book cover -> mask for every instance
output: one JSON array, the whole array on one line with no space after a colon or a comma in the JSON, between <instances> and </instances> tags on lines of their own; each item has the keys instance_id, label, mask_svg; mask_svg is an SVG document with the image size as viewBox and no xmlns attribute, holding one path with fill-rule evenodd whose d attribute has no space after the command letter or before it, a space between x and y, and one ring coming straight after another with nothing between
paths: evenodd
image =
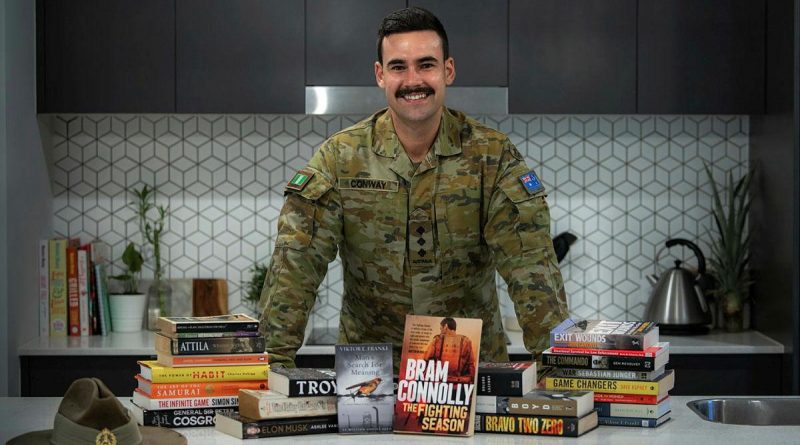
<instances>
[{"instance_id":1,"label":"book cover","mask_svg":"<svg viewBox=\"0 0 800 445\"><path fill-rule=\"evenodd\" d=\"M336 377L335 370L328 368L279 368L271 371L269 379L270 389L279 393L290 397L307 396L336 396Z\"/></svg>"},{"instance_id":2,"label":"book cover","mask_svg":"<svg viewBox=\"0 0 800 445\"><path fill-rule=\"evenodd\" d=\"M485 362L480 362L478 368L478 378L477 395L492 395L521 396L529 392L535 388L537 375L536 362L526 361L520 361L516 362L493 363Z\"/></svg>"},{"instance_id":3,"label":"book cover","mask_svg":"<svg viewBox=\"0 0 800 445\"><path fill-rule=\"evenodd\" d=\"M89 300L90 286L88 266L88 259L87 252L81 249L77 251L77 267L78 279L77 283L78 289L79 311L79 324L81 336L89 336L91 331L90 326L90 311Z\"/></svg>"},{"instance_id":4,"label":"book cover","mask_svg":"<svg viewBox=\"0 0 800 445\"><path fill-rule=\"evenodd\" d=\"M215 425L215 415L223 413L231 414L235 413L235 409L231 407L203 408L170 409L154 410L148 410L138 406L133 403L129 411L139 425L175 428L209 427Z\"/></svg>"},{"instance_id":5,"label":"book cover","mask_svg":"<svg viewBox=\"0 0 800 445\"><path fill-rule=\"evenodd\" d=\"M191 382L234 381L243 381L266 380L268 376L269 364L259 365L210 366L190 367L165 367L159 364L154 360L137 361L140 365L140 376L154 383Z\"/></svg>"},{"instance_id":6,"label":"book cover","mask_svg":"<svg viewBox=\"0 0 800 445\"><path fill-rule=\"evenodd\" d=\"M143 409L150 410L175 409L196 408L221 407L237 407L239 403L238 395L232 396L206 397L157 398L152 398L141 390L135 388L132 399L135 404Z\"/></svg>"},{"instance_id":7,"label":"book cover","mask_svg":"<svg viewBox=\"0 0 800 445\"><path fill-rule=\"evenodd\" d=\"M568 318L550 331L550 347L584 348L643 350L655 344L658 340L659 333L656 323L648 321L620 321L598 320L577 320Z\"/></svg>"},{"instance_id":8,"label":"book cover","mask_svg":"<svg viewBox=\"0 0 800 445\"><path fill-rule=\"evenodd\" d=\"M256 365L268 363L268 357L267 353L240 354L220 354L198 355L180 355L176 356L165 354L158 352L156 361L161 365L168 367L208 366Z\"/></svg>"},{"instance_id":9,"label":"book cover","mask_svg":"<svg viewBox=\"0 0 800 445\"><path fill-rule=\"evenodd\" d=\"M193 338L171 338L160 334L156 334L155 343L155 348L157 352L167 355L192 355L225 354L262 353L265 351L265 338L260 336L242 337Z\"/></svg>"},{"instance_id":10,"label":"book cover","mask_svg":"<svg viewBox=\"0 0 800 445\"><path fill-rule=\"evenodd\" d=\"M614 370L592 369L568 368L554 368L551 375L555 377L582 378L607 379L650 381L655 380L665 372L665 366L656 370L648 372L628 370Z\"/></svg>"},{"instance_id":11,"label":"book cover","mask_svg":"<svg viewBox=\"0 0 800 445\"><path fill-rule=\"evenodd\" d=\"M479 354L482 320L476 319L406 315L398 383L393 428L395 432L464 436L470 436L474 433L477 368Z\"/></svg>"},{"instance_id":12,"label":"book cover","mask_svg":"<svg viewBox=\"0 0 800 445\"><path fill-rule=\"evenodd\" d=\"M260 420L248 418L234 412L235 413L221 413L217 415L215 429L221 432L240 439L251 439L298 435L336 433L337 429L336 415L288 419L264 419Z\"/></svg>"},{"instance_id":13,"label":"book cover","mask_svg":"<svg viewBox=\"0 0 800 445\"><path fill-rule=\"evenodd\" d=\"M559 367L589 369L620 370L644 371L648 372L665 366L669 358L669 351L668 347L663 348L659 347L656 356L623 356L599 354L595 355L568 352L566 353L554 353L550 347L542 353L542 364L546 366Z\"/></svg>"},{"instance_id":14,"label":"book cover","mask_svg":"<svg viewBox=\"0 0 800 445\"><path fill-rule=\"evenodd\" d=\"M50 273L49 266L49 240L44 239L39 242L38 274L39 278L39 333L40 337L46 337L50 335L49 310L49 277Z\"/></svg>"},{"instance_id":15,"label":"book cover","mask_svg":"<svg viewBox=\"0 0 800 445\"><path fill-rule=\"evenodd\" d=\"M667 396L656 404L637 404L623 403L601 402L595 403L595 407L598 411L598 415L602 417L628 417L651 418L659 418L670 411L670 398Z\"/></svg>"},{"instance_id":16,"label":"book cover","mask_svg":"<svg viewBox=\"0 0 800 445\"><path fill-rule=\"evenodd\" d=\"M152 399L159 398L215 397L238 396L239 389L256 389L263 390L268 389L268 380L220 382L188 382L166 383L154 383L137 374L135 377L137 381L137 389L147 395Z\"/></svg>"},{"instance_id":17,"label":"book cover","mask_svg":"<svg viewBox=\"0 0 800 445\"><path fill-rule=\"evenodd\" d=\"M67 243L67 239L51 239L49 243L49 316L50 323L49 330L49 335L59 337L67 336L68 327L67 288L67 262L66 257Z\"/></svg>"},{"instance_id":18,"label":"book cover","mask_svg":"<svg viewBox=\"0 0 800 445\"><path fill-rule=\"evenodd\" d=\"M598 424L598 416L596 411L591 411L582 417L550 416L526 416L506 414L476 414L475 426L476 432L527 435L573 437L578 437L596 428Z\"/></svg>"},{"instance_id":19,"label":"book cover","mask_svg":"<svg viewBox=\"0 0 800 445\"><path fill-rule=\"evenodd\" d=\"M66 251L67 267L67 285L68 321L68 336L80 336L80 308L78 284L78 274L77 257L78 249L72 246L68 246Z\"/></svg>"},{"instance_id":20,"label":"book cover","mask_svg":"<svg viewBox=\"0 0 800 445\"><path fill-rule=\"evenodd\" d=\"M598 420L599 425L612 426L622 426L646 428L656 428L671 419L670 412L669 410L667 413L658 418L646 418L624 417L599 417Z\"/></svg>"},{"instance_id":21,"label":"book cover","mask_svg":"<svg viewBox=\"0 0 800 445\"><path fill-rule=\"evenodd\" d=\"M595 379L555 377L549 376L545 378L545 389L552 390L585 390L594 391L597 393L610 393L623 394L664 396L674 387L674 370L669 369L655 381L616 380L608 379Z\"/></svg>"},{"instance_id":22,"label":"book cover","mask_svg":"<svg viewBox=\"0 0 800 445\"><path fill-rule=\"evenodd\" d=\"M245 314L227 314L223 315L198 317L160 317L158 321L158 328L163 333L204 332L219 332L246 331L257 332L259 327L258 320Z\"/></svg>"},{"instance_id":23,"label":"book cover","mask_svg":"<svg viewBox=\"0 0 800 445\"><path fill-rule=\"evenodd\" d=\"M335 346L335 367L337 392L336 397L339 429L340 433L354 434L363 433L391 433L395 399L394 396L392 346L389 342L377 344L352 344Z\"/></svg>"},{"instance_id":24,"label":"book cover","mask_svg":"<svg viewBox=\"0 0 800 445\"><path fill-rule=\"evenodd\" d=\"M240 389L239 394L239 412L242 416L254 419L267 419L322 416L336 414L336 396L317 396L291 397L268 390L256 390Z\"/></svg>"}]
</instances>

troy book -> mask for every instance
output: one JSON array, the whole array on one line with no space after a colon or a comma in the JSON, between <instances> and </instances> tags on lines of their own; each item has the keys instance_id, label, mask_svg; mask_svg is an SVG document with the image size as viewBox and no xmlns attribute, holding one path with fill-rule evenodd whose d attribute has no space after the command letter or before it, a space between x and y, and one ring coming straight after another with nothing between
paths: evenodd
<instances>
[{"instance_id":1,"label":"troy book","mask_svg":"<svg viewBox=\"0 0 800 445\"><path fill-rule=\"evenodd\" d=\"M567 319L550 331L550 347L606 349L643 350L658 342L659 334L658 327L654 322L593 320L581 320Z\"/></svg>"},{"instance_id":2,"label":"troy book","mask_svg":"<svg viewBox=\"0 0 800 445\"><path fill-rule=\"evenodd\" d=\"M348 434L371 433L391 433L394 407L392 343L378 343L376 344L348 344L335 346L335 365L337 388L336 396L339 432Z\"/></svg>"},{"instance_id":3,"label":"troy book","mask_svg":"<svg viewBox=\"0 0 800 445\"><path fill-rule=\"evenodd\" d=\"M160 353L168 354L176 356L181 355L231 354L258 353L264 352L265 348L265 338L260 336L244 337L195 338L171 338L157 333L155 341L155 350Z\"/></svg>"},{"instance_id":4,"label":"troy book","mask_svg":"<svg viewBox=\"0 0 800 445\"><path fill-rule=\"evenodd\" d=\"M407 315L399 371L393 428L395 432L461 436L471 436L474 432L477 371L482 321L477 319Z\"/></svg>"},{"instance_id":5,"label":"troy book","mask_svg":"<svg viewBox=\"0 0 800 445\"><path fill-rule=\"evenodd\" d=\"M166 335L171 336L175 333L200 332L257 332L259 327L258 320L245 314L229 314L222 315L199 317L160 317L158 321L158 327L160 331Z\"/></svg>"},{"instance_id":6,"label":"troy book","mask_svg":"<svg viewBox=\"0 0 800 445\"><path fill-rule=\"evenodd\" d=\"M269 385L271 390L290 397L311 396L334 396L336 393L336 379L335 370L328 368L278 368L270 371L269 380Z\"/></svg>"}]
</instances>

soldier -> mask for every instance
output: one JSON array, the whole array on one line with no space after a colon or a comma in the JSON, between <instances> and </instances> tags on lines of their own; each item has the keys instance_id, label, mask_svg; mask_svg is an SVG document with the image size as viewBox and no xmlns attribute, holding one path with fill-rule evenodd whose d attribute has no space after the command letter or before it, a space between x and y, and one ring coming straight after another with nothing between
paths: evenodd
<instances>
[{"instance_id":1,"label":"soldier","mask_svg":"<svg viewBox=\"0 0 800 445\"><path fill-rule=\"evenodd\" d=\"M389 107L328 138L310 160L286 185L284 205L279 218L276 243L262 295L261 325L272 365L293 365L318 288L338 250L343 263L344 285L338 343L392 342L394 346L394 364L397 371L406 314L483 319L480 355L482 361L508 361L496 289L495 269L504 279L521 325L526 349L536 355L547 347L549 330L568 316L565 293L549 231L550 219L543 186L505 135L444 106L445 90L455 79L455 65L448 53L448 39L440 21L427 10L413 7L394 12L385 17L378 32L377 57L374 68L377 84L385 93Z\"/></svg>"},{"instance_id":2,"label":"soldier","mask_svg":"<svg viewBox=\"0 0 800 445\"><path fill-rule=\"evenodd\" d=\"M467 336L456 333L457 325L456 321L450 317L444 317L440 323L440 334L435 335L431 340L422 360L431 360L444 361L448 363L448 381L453 382L470 383L474 382L475 372L475 360L473 352L472 342Z\"/></svg>"}]
</instances>

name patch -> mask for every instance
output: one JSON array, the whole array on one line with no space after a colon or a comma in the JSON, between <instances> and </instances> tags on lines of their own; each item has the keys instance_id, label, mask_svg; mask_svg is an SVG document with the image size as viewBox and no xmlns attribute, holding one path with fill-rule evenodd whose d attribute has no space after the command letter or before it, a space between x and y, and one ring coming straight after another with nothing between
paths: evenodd
<instances>
[{"instance_id":1,"label":"name patch","mask_svg":"<svg viewBox=\"0 0 800 445\"><path fill-rule=\"evenodd\" d=\"M339 178L339 189L367 190L393 192L397 192L399 187L398 181L381 179L365 178Z\"/></svg>"},{"instance_id":2,"label":"name patch","mask_svg":"<svg viewBox=\"0 0 800 445\"><path fill-rule=\"evenodd\" d=\"M525 188L529 194L533 194L540 191L544 190L544 187L541 183L539 179L533 170L519 177L520 180Z\"/></svg>"}]
</instances>

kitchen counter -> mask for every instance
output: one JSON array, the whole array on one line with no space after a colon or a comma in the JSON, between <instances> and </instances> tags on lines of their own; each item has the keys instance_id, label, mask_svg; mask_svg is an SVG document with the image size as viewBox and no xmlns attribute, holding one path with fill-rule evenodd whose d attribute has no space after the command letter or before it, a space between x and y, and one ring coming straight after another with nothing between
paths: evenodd
<instances>
[{"instance_id":1,"label":"kitchen counter","mask_svg":"<svg viewBox=\"0 0 800 445\"><path fill-rule=\"evenodd\" d=\"M673 396L672 401L672 420L655 429L601 426L578 438L557 438L537 436L522 436L479 433L470 438L453 438L418 435L385 434L377 435L344 435L332 434L297 436L242 441L209 428L193 428L176 430L187 436L190 445L225 445L267 443L277 445L302 443L319 444L335 443L342 444L356 444L367 440L372 444L434 443L507 445L514 444L563 444L584 445L603 444L626 445L681 445L701 444L706 445L765 444L773 445L796 444L800 435L800 426L761 426L727 425L703 421L685 405L688 401L707 397ZM0 398L0 443L4 443L12 437L26 432L52 428L54 416L61 399L56 397L41 398ZM130 404L128 400L123 400L123 404Z\"/></svg>"}]
</instances>

